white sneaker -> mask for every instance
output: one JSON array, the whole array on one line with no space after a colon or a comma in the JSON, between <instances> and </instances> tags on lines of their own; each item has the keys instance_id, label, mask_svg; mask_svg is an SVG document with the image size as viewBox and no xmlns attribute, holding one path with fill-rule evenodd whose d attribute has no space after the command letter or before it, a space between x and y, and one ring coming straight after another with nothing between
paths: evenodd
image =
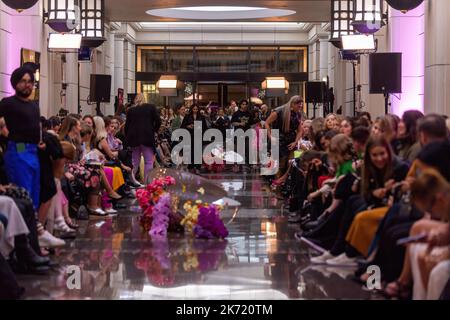
<instances>
[{"instance_id":1,"label":"white sneaker","mask_svg":"<svg viewBox=\"0 0 450 320\"><path fill-rule=\"evenodd\" d=\"M61 247L65 245L66 244L64 240L60 239L55 237L47 231L44 231L44 233L38 237L38 239L40 247L46 248L50 248Z\"/></svg>"},{"instance_id":2,"label":"white sneaker","mask_svg":"<svg viewBox=\"0 0 450 320\"><path fill-rule=\"evenodd\" d=\"M112 208L107 208L109 209L104 210L107 214L114 215L118 213L118 211Z\"/></svg>"},{"instance_id":3,"label":"white sneaker","mask_svg":"<svg viewBox=\"0 0 450 320\"><path fill-rule=\"evenodd\" d=\"M336 266L349 267L356 267L357 265L356 258L351 258L347 257L345 253L344 253L340 255L339 256L332 259L327 260L326 263L328 265Z\"/></svg>"},{"instance_id":4,"label":"white sneaker","mask_svg":"<svg viewBox=\"0 0 450 320\"><path fill-rule=\"evenodd\" d=\"M312 264L326 264L328 259L329 260L335 258L328 250L321 255L316 257L311 258L310 260Z\"/></svg>"},{"instance_id":5,"label":"white sneaker","mask_svg":"<svg viewBox=\"0 0 450 320\"><path fill-rule=\"evenodd\" d=\"M95 210L88 208L89 211L91 215L100 216L107 216L108 214L106 212L99 208L95 209Z\"/></svg>"}]
</instances>

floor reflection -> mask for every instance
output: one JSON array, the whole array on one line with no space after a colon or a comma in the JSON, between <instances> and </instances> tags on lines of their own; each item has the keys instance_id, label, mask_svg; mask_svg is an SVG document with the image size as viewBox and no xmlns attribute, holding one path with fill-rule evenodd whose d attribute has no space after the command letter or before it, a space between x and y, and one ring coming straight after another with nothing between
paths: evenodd
<instances>
[{"instance_id":1,"label":"floor reflection","mask_svg":"<svg viewBox=\"0 0 450 320\"><path fill-rule=\"evenodd\" d=\"M297 228L288 224L285 217L281 215L280 204L267 205L274 196L264 190L264 182L253 177L243 177L243 190L230 189L229 196L234 199L247 199L242 208L232 222L227 225L231 234L227 241L194 239L179 235L170 235L166 241L153 241L140 227L136 210L125 211L116 217L103 220L93 220L82 223L77 239L56 251L55 258L59 264L48 276L19 276L19 280L26 288L26 299L231 299L365 299L376 298L351 281L352 270L310 266L309 261L312 250L296 241L293 236ZM81 277L80 288L69 289L67 285L72 279L71 267L79 268ZM246 194L259 191L255 199ZM263 210L272 210L268 215L260 215ZM136 204L130 204L130 208L134 208Z\"/></svg>"}]
</instances>

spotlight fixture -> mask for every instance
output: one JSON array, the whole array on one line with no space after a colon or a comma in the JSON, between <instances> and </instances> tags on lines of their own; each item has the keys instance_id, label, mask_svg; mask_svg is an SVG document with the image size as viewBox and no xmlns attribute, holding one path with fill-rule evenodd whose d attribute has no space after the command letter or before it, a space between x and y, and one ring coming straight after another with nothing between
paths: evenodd
<instances>
[{"instance_id":1,"label":"spotlight fixture","mask_svg":"<svg viewBox=\"0 0 450 320\"><path fill-rule=\"evenodd\" d=\"M79 0L47 0L45 7L45 16L46 20L45 23L47 24L54 30L61 33L66 33L71 31L75 29L79 24L80 13Z\"/></svg>"},{"instance_id":2,"label":"spotlight fixture","mask_svg":"<svg viewBox=\"0 0 450 320\"><path fill-rule=\"evenodd\" d=\"M418 6L422 4L423 0L386 0L389 5L393 8L402 12L403 13L405 13L418 7Z\"/></svg>"},{"instance_id":3,"label":"spotlight fixture","mask_svg":"<svg viewBox=\"0 0 450 320\"><path fill-rule=\"evenodd\" d=\"M178 94L178 88L180 87L180 83L177 78L177 76L169 75L162 75L156 85L160 95L163 96L171 97L179 95Z\"/></svg>"},{"instance_id":4,"label":"spotlight fixture","mask_svg":"<svg viewBox=\"0 0 450 320\"><path fill-rule=\"evenodd\" d=\"M357 32L365 34L371 34L376 32L382 28L386 23L386 16L384 13L384 0L353 0L354 4L353 19L352 25Z\"/></svg>"},{"instance_id":5,"label":"spotlight fixture","mask_svg":"<svg viewBox=\"0 0 450 320\"><path fill-rule=\"evenodd\" d=\"M335 46L340 49L342 48L341 37L344 35L350 35L355 33L353 25L352 26L354 10L353 11L354 0L331 0L331 35L330 42Z\"/></svg>"},{"instance_id":6,"label":"spotlight fixture","mask_svg":"<svg viewBox=\"0 0 450 320\"><path fill-rule=\"evenodd\" d=\"M82 38L81 34L65 34L53 33L49 35L48 43L48 47L49 51L64 52L77 52L81 45Z\"/></svg>"},{"instance_id":7,"label":"spotlight fixture","mask_svg":"<svg viewBox=\"0 0 450 320\"><path fill-rule=\"evenodd\" d=\"M39 0L2 0L7 6L18 11L18 12L22 12L22 11L30 8L34 6L38 1Z\"/></svg>"},{"instance_id":8,"label":"spotlight fixture","mask_svg":"<svg viewBox=\"0 0 450 320\"><path fill-rule=\"evenodd\" d=\"M289 90L289 83L286 79L285 77L266 77L265 81L262 84L262 89L266 91L266 96L269 97L274 97L283 96L287 94Z\"/></svg>"},{"instance_id":9,"label":"spotlight fixture","mask_svg":"<svg viewBox=\"0 0 450 320\"><path fill-rule=\"evenodd\" d=\"M375 39L373 34L369 35L359 34L354 34L356 35L352 35L342 36L342 48L345 52L346 51L367 52L376 50L376 46Z\"/></svg>"}]
</instances>

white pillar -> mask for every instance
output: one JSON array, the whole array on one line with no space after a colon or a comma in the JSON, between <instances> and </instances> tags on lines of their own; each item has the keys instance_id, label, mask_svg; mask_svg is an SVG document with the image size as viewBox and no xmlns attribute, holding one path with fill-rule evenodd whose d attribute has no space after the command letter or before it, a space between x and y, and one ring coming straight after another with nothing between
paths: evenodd
<instances>
[{"instance_id":1,"label":"white pillar","mask_svg":"<svg viewBox=\"0 0 450 320\"><path fill-rule=\"evenodd\" d=\"M405 14L391 8L389 20L390 26L389 25L390 52L402 52L402 89L403 93L400 95L391 95L391 99L392 105L391 112L401 116L406 110L415 109L423 111L424 107L424 76L425 34L424 30L425 16L425 4L423 4ZM435 31L441 34L442 39L449 36L440 28ZM432 0L433 5L442 2L448 3L448 1ZM445 11L445 16L444 20L448 18L448 11ZM442 46L441 42L434 47Z\"/></svg>"},{"instance_id":2,"label":"white pillar","mask_svg":"<svg viewBox=\"0 0 450 320\"><path fill-rule=\"evenodd\" d=\"M124 88L124 38L121 36L116 35L115 38L115 45L114 43L115 48L114 59L115 59L114 72L114 97L117 93L119 88L125 89Z\"/></svg>"},{"instance_id":3,"label":"white pillar","mask_svg":"<svg viewBox=\"0 0 450 320\"><path fill-rule=\"evenodd\" d=\"M329 44L328 39L321 39L320 42L320 79L321 81L325 78L329 76L328 67L328 50Z\"/></svg>"},{"instance_id":4,"label":"white pillar","mask_svg":"<svg viewBox=\"0 0 450 320\"><path fill-rule=\"evenodd\" d=\"M74 54L66 54L66 62L64 65L64 69L65 77L64 81L67 86L66 91L66 109L71 113L78 113L78 55Z\"/></svg>"},{"instance_id":5,"label":"white pillar","mask_svg":"<svg viewBox=\"0 0 450 320\"><path fill-rule=\"evenodd\" d=\"M434 0L427 0L425 4L425 31L426 35L425 56L425 113L436 113L450 115L450 19L449 15L450 11L450 1Z\"/></svg>"},{"instance_id":6,"label":"white pillar","mask_svg":"<svg viewBox=\"0 0 450 320\"><path fill-rule=\"evenodd\" d=\"M327 72L329 76L329 81L330 88L335 86L334 78L335 70L335 60L334 47L329 41L328 44L328 51L327 49L328 55L328 70Z\"/></svg>"}]
</instances>

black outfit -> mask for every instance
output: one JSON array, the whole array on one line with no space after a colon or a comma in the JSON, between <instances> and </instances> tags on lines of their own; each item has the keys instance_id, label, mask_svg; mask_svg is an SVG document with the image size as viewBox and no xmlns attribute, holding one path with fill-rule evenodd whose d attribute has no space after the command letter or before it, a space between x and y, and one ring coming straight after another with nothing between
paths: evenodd
<instances>
[{"instance_id":1,"label":"black outfit","mask_svg":"<svg viewBox=\"0 0 450 320\"><path fill-rule=\"evenodd\" d=\"M22 296L24 292L24 288L20 287L18 283L15 275L11 269L9 265L0 253L0 300L14 300L18 299Z\"/></svg>"},{"instance_id":2,"label":"black outfit","mask_svg":"<svg viewBox=\"0 0 450 320\"><path fill-rule=\"evenodd\" d=\"M246 131L251 128L252 122L252 116L250 112L246 111L239 110L233 114L231 121L233 123L242 123L242 125L235 125L234 127L236 130L241 129L245 131Z\"/></svg>"},{"instance_id":3,"label":"black outfit","mask_svg":"<svg viewBox=\"0 0 450 320\"><path fill-rule=\"evenodd\" d=\"M14 142L34 144L38 144L40 141L40 125L39 121L40 117L40 113L39 106L34 102L24 101L14 96L5 98L0 102L0 117L4 117L9 133L8 139Z\"/></svg>"},{"instance_id":4,"label":"black outfit","mask_svg":"<svg viewBox=\"0 0 450 320\"><path fill-rule=\"evenodd\" d=\"M181 128L186 129L187 129L190 134L191 138L191 164L188 165L188 169L200 169L202 165L200 164L194 164L194 146L195 138L199 139L200 138L202 142L202 146L203 144L203 135L206 130L207 130L207 126L206 119L198 113L196 118L194 119L193 115L191 114L185 116L181 125ZM187 128L192 125L197 121L201 122L202 126L202 137L194 137L194 128Z\"/></svg>"},{"instance_id":5,"label":"black outfit","mask_svg":"<svg viewBox=\"0 0 450 320\"><path fill-rule=\"evenodd\" d=\"M226 137L226 130L230 128L230 123L229 119L224 116L225 117L218 117L214 122L214 128L218 129L222 134L225 139Z\"/></svg>"},{"instance_id":6,"label":"black outfit","mask_svg":"<svg viewBox=\"0 0 450 320\"><path fill-rule=\"evenodd\" d=\"M290 129L288 132L284 132L283 127L283 112L285 107L279 107L273 111L277 114L277 119L273 125L272 124L272 129L279 129L279 138L280 158L283 158L289 156L290 152L288 148L289 144L291 144L296 141L297 134L297 130L301 122L301 114L293 112L291 112L290 123Z\"/></svg>"},{"instance_id":7,"label":"black outfit","mask_svg":"<svg viewBox=\"0 0 450 320\"><path fill-rule=\"evenodd\" d=\"M409 164L398 157L396 155L393 159L393 169L392 176L388 179L392 179L396 182L403 181L408 173L409 169ZM380 199L373 196L371 191L366 200L368 204L371 208L377 208L382 207L387 205L387 199ZM385 182L379 174L377 178L373 177L369 181L369 190L373 191L380 188L384 188Z\"/></svg>"},{"instance_id":8,"label":"black outfit","mask_svg":"<svg viewBox=\"0 0 450 320\"><path fill-rule=\"evenodd\" d=\"M160 115L156 107L151 104L144 104L130 108L127 114L127 119L125 125L126 142L131 148L142 146L151 147L155 149L155 133L158 133L161 123Z\"/></svg>"},{"instance_id":9,"label":"black outfit","mask_svg":"<svg viewBox=\"0 0 450 320\"><path fill-rule=\"evenodd\" d=\"M230 127L230 120L225 116L223 117L218 117L215 121L213 125L215 126L213 127L217 129L222 133L223 139L223 145L225 149L226 147L226 132Z\"/></svg>"},{"instance_id":10,"label":"black outfit","mask_svg":"<svg viewBox=\"0 0 450 320\"><path fill-rule=\"evenodd\" d=\"M245 132L250 129L253 124L253 119L252 115L249 111L245 111L239 110L233 114L231 121L232 125L234 123L242 123L238 125L234 125L235 130L237 130L241 129ZM249 158L250 143L249 138L246 137L244 142L245 146L245 156L243 157L245 160L245 164L249 164ZM235 149L236 153L238 151L237 147L239 143L235 143L236 148Z\"/></svg>"},{"instance_id":11,"label":"black outfit","mask_svg":"<svg viewBox=\"0 0 450 320\"><path fill-rule=\"evenodd\" d=\"M53 169L53 165L52 161L64 158L62 147L57 137L47 132L43 132L43 140L46 145L46 150L39 150L38 152L40 164L40 181L41 185L40 192L40 202L44 203L50 200L57 192L56 184L54 178Z\"/></svg>"}]
</instances>

